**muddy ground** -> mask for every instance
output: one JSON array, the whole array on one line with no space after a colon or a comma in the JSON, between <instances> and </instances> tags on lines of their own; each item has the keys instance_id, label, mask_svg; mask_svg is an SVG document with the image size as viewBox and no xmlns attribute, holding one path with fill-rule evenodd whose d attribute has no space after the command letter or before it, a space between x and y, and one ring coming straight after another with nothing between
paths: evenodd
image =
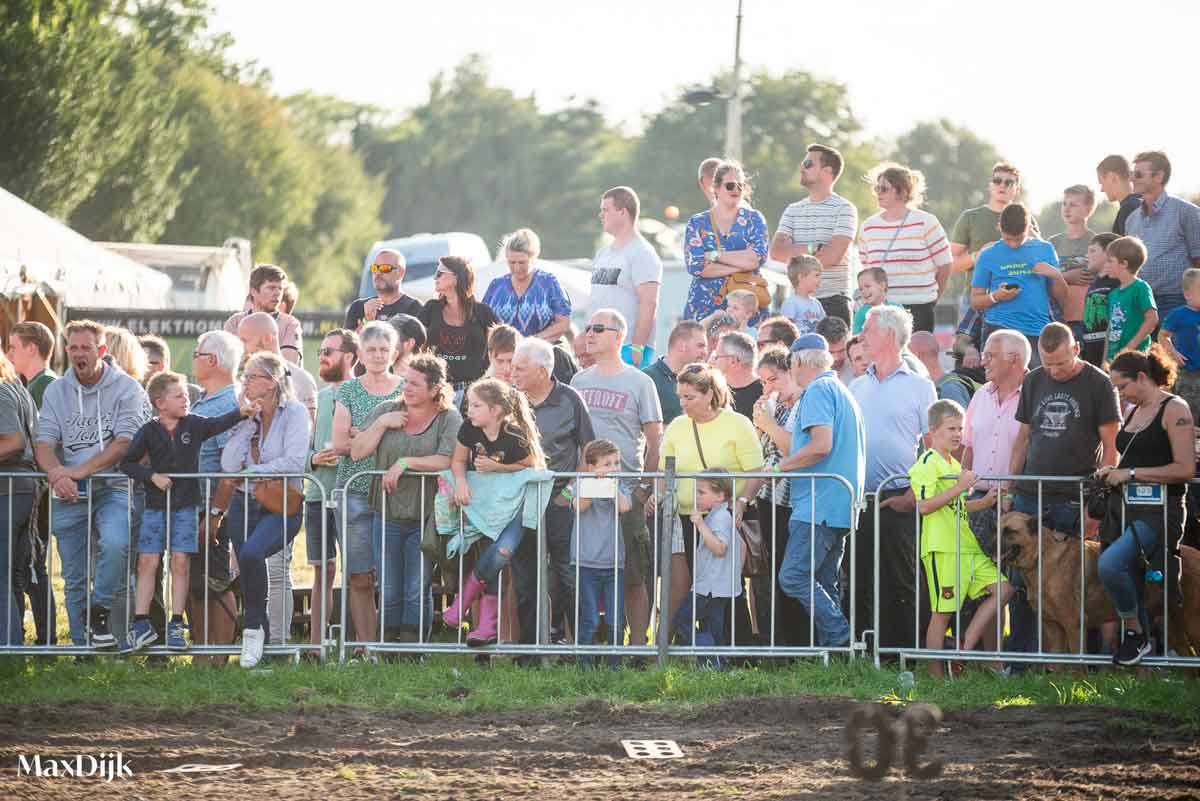
<instances>
[{"instance_id":1,"label":"muddy ground","mask_svg":"<svg viewBox=\"0 0 1200 801\"><path fill-rule=\"evenodd\" d=\"M685 714L591 703L560 711L442 719L340 707L299 708L290 714L246 715L232 708L180 713L152 713L96 707L2 709L0 716L0 799L186 798L191 799L465 799L484 798L565 800L632 798L678 799L747 798L802 799L1139 799L1200 799L1200 741L1168 718L1089 707L1016 707L949 712L930 742L930 754L946 762L942 776L925 781L905 777L898 766L875 784L852 777L848 769L845 727L855 703L825 698L740 700ZM18 777L19 754L61 758L119 750L135 775L130 780ZM667 760L633 760L624 755L621 739L676 739L685 756ZM162 772L166 769L194 763L243 765L229 772L185 775Z\"/></svg>"}]
</instances>

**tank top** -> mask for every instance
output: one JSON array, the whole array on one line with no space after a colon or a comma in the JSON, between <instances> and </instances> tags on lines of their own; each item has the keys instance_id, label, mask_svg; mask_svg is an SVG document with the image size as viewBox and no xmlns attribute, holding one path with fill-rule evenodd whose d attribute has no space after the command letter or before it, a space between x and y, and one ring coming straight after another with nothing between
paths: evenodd
<instances>
[{"instance_id":1,"label":"tank top","mask_svg":"<svg viewBox=\"0 0 1200 801\"><path fill-rule=\"evenodd\" d=\"M1170 461L1171 444L1162 422L1163 415L1168 402L1178 396L1168 395L1161 403L1154 417L1146 427L1136 432L1126 430L1135 413L1136 409L1126 418L1116 438L1117 451L1122 454L1118 468L1154 467L1161 466ZM1173 497L1182 496L1186 489L1186 484L1169 484L1168 495Z\"/></svg>"}]
</instances>

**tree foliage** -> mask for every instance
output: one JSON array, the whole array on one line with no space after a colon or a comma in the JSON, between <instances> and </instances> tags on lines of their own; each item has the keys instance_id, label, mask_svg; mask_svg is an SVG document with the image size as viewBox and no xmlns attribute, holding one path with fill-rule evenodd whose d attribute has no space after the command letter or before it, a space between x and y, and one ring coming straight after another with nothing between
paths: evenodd
<instances>
[{"instance_id":1,"label":"tree foliage","mask_svg":"<svg viewBox=\"0 0 1200 801\"><path fill-rule=\"evenodd\" d=\"M987 184L993 166L1003 158L995 147L972 132L945 119L919 123L899 138L891 155L891 159L924 172L927 183L927 196L923 208L935 214L949 232L963 210L985 204L987 200Z\"/></svg>"}]
</instances>

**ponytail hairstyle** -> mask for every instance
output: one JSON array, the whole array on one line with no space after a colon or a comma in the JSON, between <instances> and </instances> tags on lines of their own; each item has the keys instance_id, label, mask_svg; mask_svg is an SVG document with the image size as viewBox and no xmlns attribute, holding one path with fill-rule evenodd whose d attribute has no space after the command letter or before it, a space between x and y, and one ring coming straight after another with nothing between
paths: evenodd
<instances>
[{"instance_id":1,"label":"ponytail hairstyle","mask_svg":"<svg viewBox=\"0 0 1200 801\"><path fill-rule=\"evenodd\" d=\"M1155 385L1161 388L1168 388L1174 385L1177 372L1177 364L1158 342L1152 344L1147 353L1132 351L1121 354L1110 364L1110 373L1120 373L1131 381L1136 380L1138 373L1145 373Z\"/></svg>"},{"instance_id":2,"label":"ponytail hairstyle","mask_svg":"<svg viewBox=\"0 0 1200 801\"><path fill-rule=\"evenodd\" d=\"M471 384L469 391L475 394L480 401L491 407L501 409L501 425L510 422L519 429L528 441L533 457L533 466L543 470L547 463L540 442L540 436L533 413L524 394L515 388L495 378L483 378Z\"/></svg>"}]
</instances>

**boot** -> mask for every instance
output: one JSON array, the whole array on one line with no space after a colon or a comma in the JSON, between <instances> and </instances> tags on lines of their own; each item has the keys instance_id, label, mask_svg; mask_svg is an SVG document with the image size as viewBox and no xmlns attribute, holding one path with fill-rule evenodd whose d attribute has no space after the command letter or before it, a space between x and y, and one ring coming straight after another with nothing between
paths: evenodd
<instances>
[{"instance_id":1,"label":"boot","mask_svg":"<svg viewBox=\"0 0 1200 801\"><path fill-rule=\"evenodd\" d=\"M467 639L467 645L471 647L479 647L497 644L498 600L496 595L484 594L480 602L480 619L477 626L473 628Z\"/></svg>"},{"instance_id":2,"label":"boot","mask_svg":"<svg viewBox=\"0 0 1200 801\"><path fill-rule=\"evenodd\" d=\"M442 614L443 623L452 630L457 629L461 626L464 613L473 604L483 591L484 583L478 579L473 569L469 575L463 589L445 609Z\"/></svg>"}]
</instances>

